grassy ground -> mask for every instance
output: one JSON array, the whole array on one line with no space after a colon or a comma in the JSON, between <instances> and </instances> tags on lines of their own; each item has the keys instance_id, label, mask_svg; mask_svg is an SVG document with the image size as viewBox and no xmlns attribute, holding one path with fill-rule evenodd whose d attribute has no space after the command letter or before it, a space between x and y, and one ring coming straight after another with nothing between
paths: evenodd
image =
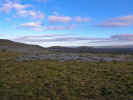
<instances>
[{"instance_id":1,"label":"grassy ground","mask_svg":"<svg viewBox=\"0 0 133 100\"><path fill-rule=\"evenodd\" d=\"M8 53L4 52L6 53L0 53L0 100L133 100L133 63L131 62L123 62L125 63L119 62L102 62L98 63L92 62L93 63L83 62L72 62L74 61L69 62L47 61L43 61L21 62L17 62L13 60L15 57L20 55L21 54L13 53Z\"/></svg>"}]
</instances>

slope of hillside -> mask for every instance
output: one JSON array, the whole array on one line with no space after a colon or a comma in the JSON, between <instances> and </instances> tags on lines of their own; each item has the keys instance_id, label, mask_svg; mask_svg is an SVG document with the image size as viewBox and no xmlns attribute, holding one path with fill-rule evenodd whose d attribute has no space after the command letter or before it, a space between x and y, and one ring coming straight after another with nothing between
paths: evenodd
<instances>
[{"instance_id":1,"label":"slope of hillside","mask_svg":"<svg viewBox=\"0 0 133 100\"><path fill-rule=\"evenodd\" d=\"M34 53L47 52L65 53L133 53L133 47L131 46L120 46L114 47L116 46L97 47L88 47L90 46L86 47L88 46L76 47L67 47L55 46L47 48L42 47L38 45L33 45L21 43L15 42L8 40L0 39L0 50L5 50L9 51L22 52Z\"/></svg>"},{"instance_id":2,"label":"slope of hillside","mask_svg":"<svg viewBox=\"0 0 133 100\"><path fill-rule=\"evenodd\" d=\"M19 52L27 52L28 53L33 52L31 53L36 52L41 52L45 50L45 48L43 48L37 45L30 45L21 43L15 42L8 40L0 39L0 50L10 51Z\"/></svg>"}]
</instances>

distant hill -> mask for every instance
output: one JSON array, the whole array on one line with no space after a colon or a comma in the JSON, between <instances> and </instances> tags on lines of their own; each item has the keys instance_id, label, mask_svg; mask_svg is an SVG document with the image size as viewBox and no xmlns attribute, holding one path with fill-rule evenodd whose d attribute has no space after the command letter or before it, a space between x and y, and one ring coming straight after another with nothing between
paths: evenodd
<instances>
[{"instance_id":1,"label":"distant hill","mask_svg":"<svg viewBox=\"0 0 133 100\"><path fill-rule=\"evenodd\" d=\"M77 47L67 47L55 46L47 48L44 48L40 46L36 45L32 45L21 43L15 42L8 40L0 39L0 50L5 50L10 51L21 52L36 53L42 52L45 51L49 51L63 53L133 53L133 46L129 45L125 46L110 46L94 47L85 46Z\"/></svg>"},{"instance_id":2,"label":"distant hill","mask_svg":"<svg viewBox=\"0 0 133 100\"><path fill-rule=\"evenodd\" d=\"M117 45L113 46L98 46L94 48L133 48L133 45Z\"/></svg>"},{"instance_id":3,"label":"distant hill","mask_svg":"<svg viewBox=\"0 0 133 100\"><path fill-rule=\"evenodd\" d=\"M44 50L46 49L37 45L32 45L20 43L11 41L10 40L0 39L0 50L14 51L17 52L29 52L27 53L32 52L39 52Z\"/></svg>"},{"instance_id":4,"label":"distant hill","mask_svg":"<svg viewBox=\"0 0 133 100\"><path fill-rule=\"evenodd\" d=\"M133 53L133 46L129 45L127 46L103 46L99 47L101 46L97 47L88 47L90 46L86 47L88 46L74 47L64 47L56 46L48 48L49 51L63 52L66 53Z\"/></svg>"}]
</instances>

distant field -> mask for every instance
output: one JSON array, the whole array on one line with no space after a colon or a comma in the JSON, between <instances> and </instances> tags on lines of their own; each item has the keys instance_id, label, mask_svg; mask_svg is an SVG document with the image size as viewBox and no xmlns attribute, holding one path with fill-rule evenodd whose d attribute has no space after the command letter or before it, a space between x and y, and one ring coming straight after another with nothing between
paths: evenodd
<instances>
[{"instance_id":1,"label":"distant field","mask_svg":"<svg viewBox=\"0 0 133 100\"><path fill-rule=\"evenodd\" d=\"M0 100L133 100L133 62L115 62L117 61L111 62L84 62L76 61L62 62L50 60L41 60L22 62L17 62L13 59L18 56L21 56L22 54L17 53L1 52L0 55ZM114 56L116 55L111 55Z\"/></svg>"}]
</instances>

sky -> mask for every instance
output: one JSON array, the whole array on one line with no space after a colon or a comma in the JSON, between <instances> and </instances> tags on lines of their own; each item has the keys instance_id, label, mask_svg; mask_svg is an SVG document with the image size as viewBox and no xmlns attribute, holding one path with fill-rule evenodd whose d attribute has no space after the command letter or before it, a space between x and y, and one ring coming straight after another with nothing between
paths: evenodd
<instances>
[{"instance_id":1,"label":"sky","mask_svg":"<svg viewBox=\"0 0 133 100\"><path fill-rule=\"evenodd\" d=\"M0 0L0 39L7 39L19 42L31 44L40 45L45 47L56 46L103 46L126 45L133 45L133 8L132 3L133 5L133 0Z\"/></svg>"}]
</instances>

